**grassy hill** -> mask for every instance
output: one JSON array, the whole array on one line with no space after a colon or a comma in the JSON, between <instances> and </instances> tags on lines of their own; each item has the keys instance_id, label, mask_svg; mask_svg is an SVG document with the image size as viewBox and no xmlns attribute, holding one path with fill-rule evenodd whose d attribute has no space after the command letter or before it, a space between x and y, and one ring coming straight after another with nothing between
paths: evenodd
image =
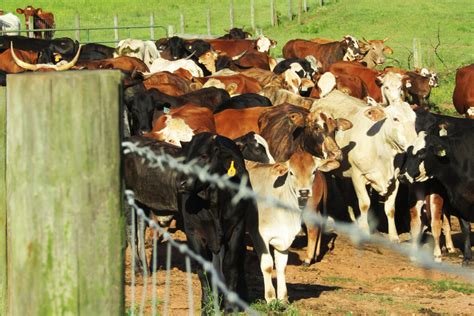
<instances>
[{"instance_id":1,"label":"grassy hill","mask_svg":"<svg viewBox=\"0 0 474 316\"><path fill-rule=\"evenodd\" d=\"M318 7L319 0L308 0L309 12L303 14L302 25L288 19L288 0L276 0L276 8L279 19L279 25L271 28L270 19L270 0L254 0L256 27L263 29L264 33L277 40L279 44L272 54L276 56L281 55L281 48L288 39L321 37L338 39L347 34L353 35L359 38L378 39L389 37L388 44L395 50L389 64L406 68L413 67L412 50L414 37L420 43L423 65L439 72L441 76L441 86L433 90L432 101L440 105L452 103L451 98L454 85L454 75L456 68L474 62L474 8L472 0L422 0L418 1L404 0L337 0L327 1L324 7ZM113 27L113 15L117 13L120 26L131 25L149 25L150 13L154 14L156 24L166 26L172 24L178 31L180 23L180 14L185 15L185 33L203 34L207 33L206 20L207 9L211 11L212 34L222 34L224 29L229 29L229 0L176 0L172 1L164 0L147 1L141 0L103 0L99 1L81 0L33 0L25 2L14 0L3 0L4 11L13 11L19 6L30 4L55 13L57 28L70 28L75 26L75 14L80 14L81 27ZM250 28L250 0L246 1L234 1L234 26ZM90 40L100 41L113 40L113 31L90 31ZM131 36L139 38L149 37L149 30L120 30L120 38ZM56 36L73 36L73 32L58 32ZM162 29L158 29L155 36L162 37L166 32ZM293 0L293 13L297 12L297 0ZM87 32L81 32L81 39L86 40Z\"/></svg>"}]
</instances>

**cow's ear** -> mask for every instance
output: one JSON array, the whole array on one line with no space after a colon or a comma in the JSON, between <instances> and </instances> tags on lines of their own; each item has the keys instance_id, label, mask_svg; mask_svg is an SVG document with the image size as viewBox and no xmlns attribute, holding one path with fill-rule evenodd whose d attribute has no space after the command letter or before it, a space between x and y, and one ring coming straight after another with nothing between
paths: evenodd
<instances>
[{"instance_id":1,"label":"cow's ear","mask_svg":"<svg viewBox=\"0 0 474 316\"><path fill-rule=\"evenodd\" d=\"M279 176L282 176L288 172L289 168L287 161L286 163L275 163L272 167L272 171Z\"/></svg>"},{"instance_id":2,"label":"cow's ear","mask_svg":"<svg viewBox=\"0 0 474 316\"><path fill-rule=\"evenodd\" d=\"M313 157L313 159L316 165L318 170L324 172L328 172L336 169L340 167L340 163L338 161L331 159L322 159L315 157Z\"/></svg>"},{"instance_id":3,"label":"cow's ear","mask_svg":"<svg viewBox=\"0 0 474 316\"><path fill-rule=\"evenodd\" d=\"M353 124L348 120L343 118L339 118L337 119L336 120L336 126L337 130L342 131L348 130L348 129L352 128Z\"/></svg>"},{"instance_id":4,"label":"cow's ear","mask_svg":"<svg viewBox=\"0 0 474 316\"><path fill-rule=\"evenodd\" d=\"M18 8L17 7L16 12L19 14L24 14L24 9Z\"/></svg>"},{"instance_id":5,"label":"cow's ear","mask_svg":"<svg viewBox=\"0 0 474 316\"><path fill-rule=\"evenodd\" d=\"M383 49L383 53L390 55L393 54L393 49L391 47L385 46Z\"/></svg>"},{"instance_id":6,"label":"cow's ear","mask_svg":"<svg viewBox=\"0 0 474 316\"><path fill-rule=\"evenodd\" d=\"M364 115L370 119L375 122L379 121L385 118L386 116L386 114L384 110L380 108L376 107L372 107L364 111Z\"/></svg>"}]
</instances>

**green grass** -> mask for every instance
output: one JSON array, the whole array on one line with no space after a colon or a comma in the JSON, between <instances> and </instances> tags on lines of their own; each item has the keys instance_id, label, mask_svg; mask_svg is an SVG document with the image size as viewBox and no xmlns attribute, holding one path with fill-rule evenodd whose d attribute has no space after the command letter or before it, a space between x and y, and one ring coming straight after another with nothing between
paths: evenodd
<instances>
[{"instance_id":1,"label":"green grass","mask_svg":"<svg viewBox=\"0 0 474 316\"><path fill-rule=\"evenodd\" d=\"M251 303L251 308L260 313L264 315L274 315L297 316L302 315L294 304L285 304L278 300L275 300L268 304L263 300L258 300L252 304Z\"/></svg>"},{"instance_id":2,"label":"green grass","mask_svg":"<svg viewBox=\"0 0 474 316\"><path fill-rule=\"evenodd\" d=\"M434 281L425 279L415 278L394 277L389 279L398 282L415 282L428 285L430 286L432 291L440 292L444 292L450 290L466 294L474 294L474 285L467 283L448 280L444 280Z\"/></svg>"},{"instance_id":3,"label":"green grass","mask_svg":"<svg viewBox=\"0 0 474 316\"><path fill-rule=\"evenodd\" d=\"M351 34L359 38L378 39L389 37L388 43L394 50L393 59L388 64L413 69L413 61L407 62L412 51L414 37L420 42L423 65L440 72L440 87L432 90L431 101L439 105L452 103L451 99L454 86L454 75L457 68L474 62L474 18L474 7L471 0L425 0L421 1L403 0L331 0L323 7L316 6L317 1L307 1L311 6L309 12L303 15L302 25L298 25L296 19L289 21L287 15L287 1L277 1L276 9L280 22L279 26L272 28L270 24L270 0L254 0L256 27L263 29L265 34L278 41L278 47L271 53L275 56L280 56L283 45L291 38L311 38L318 37L338 39L347 34ZM224 30L229 28L229 0L198 0L194 1L180 0L169 1L161 0L150 1L138 0L105 0L101 1L81 0L35 0L24 2L16 0L3 0L4 11L13 11L19 6L30 4L55 13L57 28L73 28L75 14L80 13L82 27L100 27L113 26L113 15L118 13L119 25L149 25L150 13L155 15L155 23L164 26L172 24L178 31L181 12L185 18L185 33L203 34L207 33L206 18L207 10L211 9L212 34L223 34ZM250 1L234 1L234 26L250 28ZM113 40L113 31L91 31L89 39L96 41ZM142 30L120 31L120 38L128 37L145 38L149 36L149 29ZM436 56L434 49L438 42L438 25L440 30L440 43L438 54L444 63ZM58 32L57 36L73 36L73 32ZM156 30L156 38L164 36L165 30ZM440 111L452 114L446 107L438 107ZM82 31L80 39L87 40L86 33ZM295 14L298 1L293 1Z\"/></svg>"}]
</instances>

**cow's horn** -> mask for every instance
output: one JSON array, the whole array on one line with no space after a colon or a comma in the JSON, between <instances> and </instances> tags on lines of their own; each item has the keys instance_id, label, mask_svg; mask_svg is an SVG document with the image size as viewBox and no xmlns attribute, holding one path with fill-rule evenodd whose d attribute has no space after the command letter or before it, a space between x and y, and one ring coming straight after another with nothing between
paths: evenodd
<instances>
[{"instance_id":1,"label":"cow's horn","mask_svg":"<svg viewBox=\"0 0 474 316\"><path fill-rule=\"evenodd\" d=\"M386 42L389 38L390 37L387 37L381 41Z\"/></svg>"},{"instance_id":2,"label":"cow's horn","mask_svg":"<svg viewBox=\"0 0 474 316\"><path fill-rule=\"evenodd\" d=\"M77 62L79 58L80 53L82 46L81 44L78 49L74 58L69 62L65 64L58 66L57 66L54 68L58 71L64 71L69 69L73 67Z\"/></svg>"},{"instance_id":3,"label":"cow's horn","mask_svg":"<svg viewBox=\"0 0 474 316\"><path fill-rule=\"evenodd\" d=\"M366 37L362 37L362 42L363 42L367 44L369 44L369 41L364 38Z\"/></svg>"},{"instance_id":4,"label":"cow's horn","mask_svg":"<svg viewBox=\"0 0 474 316\"><path fill-rule=\"evenodd\" d=\"M197 51L192 51L194 52L190 55L184 58L184 60L187 60L191 58L196 52Z\"/></svg>"},{"instance_id":5,"label":"cow's horn","mask_svg":"<svg viewBox=\"0 0 474 316\"><path fill-rule=\"evenodd\" d=\"M23 61L18 58L14 51L13 44L11 41L11 45L10 47L12 56L16 64L22 68L29 70L33 70L33 71L38 69L38 66L34 64L30 64Z\"/></svg>"},{"instance_id":6,"label":"cow's horn","mask_svg":"<svg viewBox=\"0 0 474 316\"><path fill-rule=\"evenodd\" d=\"M246 50L240 54L231 58L233 59L231 60L235 61L239 59L246 54L247 50Z\"/></svg>"}]
</instances>

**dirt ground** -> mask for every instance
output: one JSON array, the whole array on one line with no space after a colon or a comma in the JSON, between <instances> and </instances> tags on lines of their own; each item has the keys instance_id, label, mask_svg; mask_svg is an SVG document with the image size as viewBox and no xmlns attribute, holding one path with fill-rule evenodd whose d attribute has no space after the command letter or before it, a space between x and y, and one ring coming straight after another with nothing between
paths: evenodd
<instances>
[{"instance_id":1,"label":"dirt ground","mask_svg":"<svg viewBox=\"0 0 474 316\"><path fill-rule=\"evenodd\" d=\"M445 274L420 268L398 254L379 246L367 245L358 248L352 244L348 238L332 232L327 234L323 240L324 254L319 262L307 267L301 265L305 255L306 237L302 235L297 237L290 251L289 261L286 274L290 305L281 315L369 314L374 315L403 315L474 314L474 285L467 283L462 277ZM184 256L175 249L172 251L170 296L168 308L171 315L189 315L188 290ZM246 275L251 303L263 299L263 280L256 255L249 241L246 262ZM144 284L143 276L137 276L135 304L132 303L130 252L127 252L126 273L126 310L129 315L132 308L138 313ZM159 247L159 259L160 271L156 274L158 303L156 307L161 315L165 307L164 299L166 272L165 266L166 246L163 242ZM197 275L193 272L193 310L198 312L200 307L200 287ZM148 277L145 301L145 315L152 312L152 296L151 277ZM457 220L453 219L453 238L458 251L461 246L461 237ZM460 267L462 259L460 252L449 256L445 255L442 260ZM178 230L173 233L175 239L185 241L185 234ZM406 232L400 236L402 242L407 243L410 236ZM466 268L474 274L474 265ZM429 236L424 247L430 247ZM252 306L262 308L262 303Z\"/></svg>"}]
</instances>

